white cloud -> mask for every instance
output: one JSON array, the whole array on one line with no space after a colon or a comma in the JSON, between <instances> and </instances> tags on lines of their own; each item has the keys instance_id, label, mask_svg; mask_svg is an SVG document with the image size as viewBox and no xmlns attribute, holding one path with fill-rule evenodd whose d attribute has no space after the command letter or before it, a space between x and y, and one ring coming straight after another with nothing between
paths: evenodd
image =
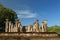
<instances>
[{"instance_id":1,"label":"white cloud","mask_svg":"<svg viewBox=\"0 0 60 40\"><path fill-rule=\"evenodd\" d=\"M29 10L18 10L17 12L18 18L36 18L37 14Z\"/></svg>"}]
</instances>

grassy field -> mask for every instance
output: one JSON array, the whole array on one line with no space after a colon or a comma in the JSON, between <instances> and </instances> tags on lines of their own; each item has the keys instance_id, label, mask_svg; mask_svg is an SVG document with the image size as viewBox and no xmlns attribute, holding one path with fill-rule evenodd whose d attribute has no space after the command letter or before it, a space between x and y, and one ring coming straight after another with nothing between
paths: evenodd
<instances>
[{"instance_id":1,"label":"grassy field","mask_svg":"<svg viewBox=\"0 0 60 40\"><path fill-rule=\"evenodd\" d=\"M51 32L55 32L59 34L60 34L60 26L55 25L53 26L48 27L48 31Z\"/></svg>"}]
</instances>

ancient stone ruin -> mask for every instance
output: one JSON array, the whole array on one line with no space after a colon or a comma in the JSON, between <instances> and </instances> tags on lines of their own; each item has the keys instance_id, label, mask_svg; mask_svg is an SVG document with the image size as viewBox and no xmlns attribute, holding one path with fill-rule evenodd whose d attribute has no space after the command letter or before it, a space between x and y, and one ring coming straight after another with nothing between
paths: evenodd
<instances>
[{"instance_id":1,"label":"ancient stone ruin","mask_svg":"<svg viewBox=\"0 0 60 40\"><path fill-rule=\"evenodd\" d=\"M20 23L18 19L17 18L14 25L11 21L10 22L7 18L6 20L5 25L5 32L1 32L0 35L0 40L60 40L60 37L57 33L53 32L48 32L47 27L47 20L44 20L42 23L42 25L39 25L39 20L36 20L32 25L22 26L21 21Z\"/></svg>"},{"instance_id":2,"label":"ancient stone ruin","mask_svg":"<svg viewBox=\"0 0 60 40\"><path fill-rule=\"evenodd\" d=\"M24 32L48 32L47 29L47 20L44 20L42 23L42 30L39 24L39 20L37 20L32 24L34 25L29 25L25 26L25 27L23 30L23 27L21 23L21 21L20 23L18 19L17 18L15 23L14 25L11 21L10 22L7 18L6 21L5 32L23 32L23 31L25 28L26 31Z\"/></svg>"}]
</instances>

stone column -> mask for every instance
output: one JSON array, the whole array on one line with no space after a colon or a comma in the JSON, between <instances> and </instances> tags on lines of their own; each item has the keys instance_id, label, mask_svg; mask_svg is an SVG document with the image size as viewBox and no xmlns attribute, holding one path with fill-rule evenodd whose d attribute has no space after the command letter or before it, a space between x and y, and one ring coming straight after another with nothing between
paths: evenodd
<instances>
[{"instance_id":1,"label":"stone column","mask_svg":"<svg viewBox=\"0 0 60 40\"><path fill-rule=\"evenodd\" d=\"M6 20L5 27L5 32L8 32L8 26L9 28L8 24L9 26L8 22L9 22L7 18Z\"/></svg>"},{"instance_id":2,"label":"stone column","mask_svg":"<svg viewBox=\"0 0 60 40\"><path fill-rule=\"evenodd\" d=\"M22 26L20 22L20 32L22 32Z\"/></svg>"},{"instance_id":3,"label":"stone column","mask_svg":"<svg viewBox=\"0 0 60 40\"><path fill-rule=\"evenodd\" d=\"M42 21L42 32L44 32L44 23Z\"/></svg>"},{"instance_id":4,"label":"stone column","mask_svg":"<svg viewBox=\"0 0 60 40\"><path fill-rule=\"evenodd\" d=\"M39 26L39 32L41 32L42 31L40 25Z\"/></svg>"},{"instance_id":5,"label":"stone column","mask_svg":"<svg viewBox=\"0 0 60 40\"><path fill-rule=\"evenodd\" d=\"M9 21L9 32L11 32L11 21Z\"/></svg>"},{"instance_id":6,"label":"stone column","mask_svg":"<svg viewBox=\"0 0 60 40\"><path fill-rule=\"evenodd\" d=\"M34 26L30 25L31 27L30 31L31 30L32 33L33 31L33 27Z\"/></svg>"},{"instance_id":7,"label":"stone column","mask_svg":"<svg viewBox=\"0 0 60 40\"><path fill-rule=\"evenodd\" d=\"M40 31L39 28L39 22L40 21L36 20L36 29L37 27L36 31L39 32Z\"/></svg>"},{"instance_id":8,"label":"stone column","mask_svg":"<svg viewBox=\"0 0 60 40\"><path fill-rule=\"evenodd\" d=\"M40 31L39 28L39 24L38 20L36 20L33 25L33 31L35 32L39 32Z\"/></svg>"},{"instance_id":9,"label":"stone column","mask_svg":"<svg viewBox=\"0 0 60 40\"><path fill-rule=\"evenodd\" d=\"M20 22L18 24L18 32L22 32L22 26Z\"/></svg>"},{"instance_id":10,"label":"stone column","mask_svg":"<svg viewBox=\"0 0 60 40\"><path fill-rule=\"evenodd\" d=\"M47 32L47 20L44 20L42 24L42 32Z\"/></svg>"},{"instance_id":11,"label":"stone column","mask_svg":"<svg viewBox=\"0 0 60 40\"><path fill-rule=\"evenodd\" d=\"M28 27L28 26L25 26L26 31L27 33Z\"/></svg>"},{"instance_id":12,"label":"stone column","mask_svg":"<svg viewBox=\"0 0 60 40\"><path fill-rule=\"evenodd\" d=\"M12 22L11 25L11 32L13 32L13 27L14 27Z\"/></svg>"},{"instance_id":13,"label":"stone column","mask_svg":"<svg viewBox=\"0 0 60 40\"><path fill-rule=\"evenodd\" d=\"M27 32L31 32L31 26L29 24L27 27Z\"/></svg>"},{"instance_id":14,"label":"stone column","mask_svg":"<svg viewBox=\"0 0 60 40\"><path fill-rule=\"evenodd\" d=\"M33 27L33 32L36 32L36 28L34 24Z\"/></svg>"},{"instance_id":15,"label":"stone column","mask_svg":"<svg viewBox=\"0 0 60 40\"><path fill-rule=\"evenodd\" d=\"M17 33L18 31L18 24L19 20L17 18L16 20L15 27Z\"/></svg>"},{"instance_id":16,"label":"stone column","mask_svg":"<svg viewBox=\"0 0 60 40\"><path fill-rule=\"evenodd\" d=\"M17 32L16 24L15 26L14 24L13 31L13 32Z\"/></svg>"},{"instance_id":17,"label":"stone column","mask_svg":"<svg viewBox=\"0 0 60 40\"><path fill-rule=\"evenodd\" d=\"M48 32L47 27L47 20L44 20L45 32Z\"/></svg>"}]
</instances>

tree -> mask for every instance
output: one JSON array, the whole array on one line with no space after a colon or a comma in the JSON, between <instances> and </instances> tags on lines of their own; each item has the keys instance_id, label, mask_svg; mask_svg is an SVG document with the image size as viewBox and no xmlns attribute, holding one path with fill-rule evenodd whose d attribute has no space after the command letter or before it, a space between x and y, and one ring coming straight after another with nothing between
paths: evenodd
<instances>
[{"instance_id":1,"label":"tree","mask_svg":"<svg viewBox=\"0 0 60 40\"><path fill-rule=\"evenodd\" d=\"M17 16L16 12L11 9L7 8L2 5L0 5L0 32L4 32L5 26L5 19L7 19L7 18L11 21L13 22L11 23L14 23L16 18L17 18Z\"/></svg>"}]
</instances>

